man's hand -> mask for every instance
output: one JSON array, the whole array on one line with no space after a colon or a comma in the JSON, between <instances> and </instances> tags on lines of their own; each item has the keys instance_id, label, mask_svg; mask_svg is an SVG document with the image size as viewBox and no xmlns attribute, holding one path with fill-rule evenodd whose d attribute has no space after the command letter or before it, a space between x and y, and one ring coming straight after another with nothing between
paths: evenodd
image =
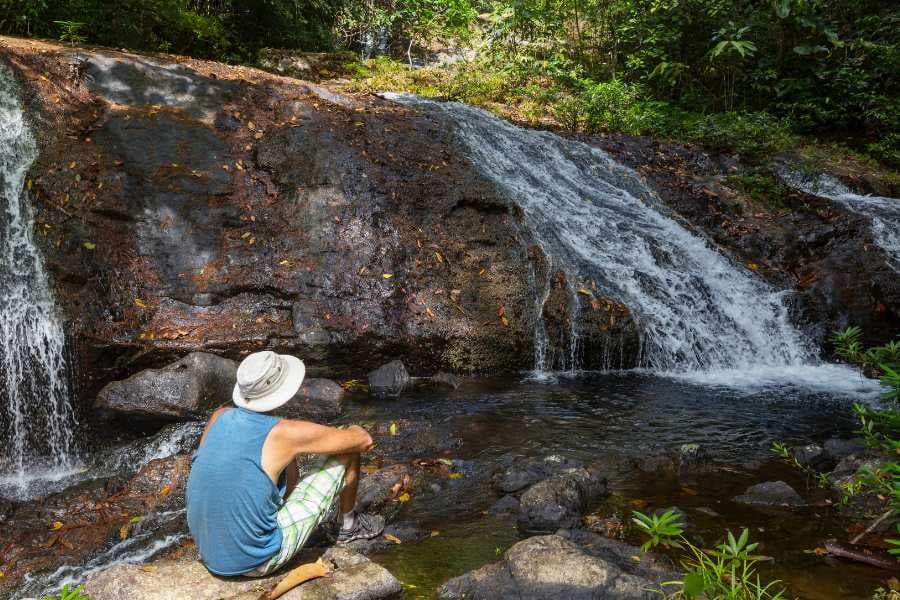
<instances>
[{"instance_id":1,"label":"man's hand","mask_svg":"<svg viewBox=\"0 0 900 600\"><path fill-rule=\"evenodd\" d=\"M368 451L374 446L374 442L371 436L364 428L359 425L354 424L349 427L348 426L348 430L353 430L365 436L366 442L364 447L363 447L362 451Z\"/></svg>"}]
</instances>

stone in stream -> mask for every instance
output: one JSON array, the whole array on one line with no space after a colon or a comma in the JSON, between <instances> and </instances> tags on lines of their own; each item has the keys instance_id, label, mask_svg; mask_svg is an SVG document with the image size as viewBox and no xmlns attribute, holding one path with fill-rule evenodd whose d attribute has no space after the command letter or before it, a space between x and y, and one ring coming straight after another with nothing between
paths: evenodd
<instances>
[{"instance_id":1,"label":"stone in stream","mask_svg":"<svg viewBox=\"0 0 900 600\"><path fill-rule=\"evenodd\" d=\"M582 467L583 463L558 455L551 455L542 457L516 457L511 459L509 465L493 475L493 486L502 493L517 493L532 485L557 473L573 468Z\"/></svg>"},{"instance_id":2,"label":"stone in stream","mask_svg":"<svg viewBox=\"0 0 900 600\"><path fill-rule=\"evenodd\" d=\"M798 507L807 505L800 495L789 485L782 481L774 481L757 484L750 487L741 495L735 497L733 501L744 504L777 507Z\"/></svg>"},{"instance_id":3,"label":"stone in stream","mask_svg":"<svg viewBox=\"0 0 900 600\"><path fill-rule=\"evenodd\" d=\"M639 554L638 549L613 540L606 540L594 547L582 545L558 535L548 535L529 538L519 542L506 551L502 559L450 580L439 589L437 596L443 600L492 600L504 598L515 598L519 600L595 600L601 598L614 598L618 600L648 600L659 597L660 581L672 577L671 573L637 564L630 557Z\"/></svg>"},{"instance_id":4,"label":"stone in stream","mask_svg":"<svg viewBox=\"0 0 900 600\"><path fill-rule=\"evenodd\" d=\"M607 489L607 481L594 471L584 468L573 468L532 485L521 495L518 522L519 528L531 532L551 532L560 529L568 529L579 526L583 515L596 504Z\"/></svg>"},{"instance_id":5,"label":"stone in stream","mask_svg":"<svg viewBox=\"0 0 900 600\"><path fill-rule=\"evenodd\" d=\"M851 455L863 454L866 450L865 442L861 438L845 439L840 439L834 438L826 441L823 448L824 452L836 463Z\"/></svg>"},{"instance_id":6,"label":"stone in stream","mask_svg":"<svg viewBox=\"0 0 900 600\"><path fill-rule=\"evenodd\" d=\"M790 452L793 458L802 466L817 470L827 470L835 465L835 459L827 453L819 444L812 443L804 445L792 447Z\"/></svg>"},{"instance_id":7,"label":"stone in stream","mask_svg":"<svg viewBox=\"0 0 900 600\"><path fill-rule=\"evenodd\" d=\"M226 578L214 576L196 559L159 560L149 566L133 565L117 565L90 577L85 584L85 590L92 600L161 600L182 599L258 600L262 592L271 589L285 574L289 567L315 561L319 556L335 570L330 575L303 583L283 596L283 600L378 600L394 596L402 590L398 580L385 569L361 555L346 548L334 547L326 549L304 549L287 568L272 576L261 578Z\"/></svg>"},{"instance_id":8,"label":"stone in stream","mask_svg":"<svg viewBox=\"0 0 900 600\"><path fill-rule=\"evenodd\" d=\"M399 396L410 382L410 377L403 362L399 360L394 360L372 371L368 375L368 379L369 391L376 396L389 397Z\"/></svg>"},{"instance_id":9,"label":"stone in stream","mask_svg":"<svg viewBox=\"0 0 900 600\"><path fill-rule=\"evenodd\" d=\"M206 412L230 400L234 384L237 365L233 360L206 353L194 352L161 369L145 369L123 380L109 383L100 391L94 404L96 411L109 415L160 421L201 419Z\"/></svg>"}]
</instances>

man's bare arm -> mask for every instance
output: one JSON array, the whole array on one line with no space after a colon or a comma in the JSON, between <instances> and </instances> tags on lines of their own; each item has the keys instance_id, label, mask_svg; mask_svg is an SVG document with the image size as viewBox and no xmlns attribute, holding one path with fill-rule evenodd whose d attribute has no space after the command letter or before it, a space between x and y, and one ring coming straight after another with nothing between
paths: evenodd
<instances>
[{"instance_id":1,"label":"man's bare arm","mask_svg":"<svg viewBox=\"0 0 900 600\"><path fill-rule=\"evenodd\" d=\"M273 430L277 436L280 446L293 454L342 454L363 452L371 448L373 444L371 436L361 426L353 425L345 429L340 429L321 425L309 422L285 419L279 422Z\"/></svg>"}]
</instances>

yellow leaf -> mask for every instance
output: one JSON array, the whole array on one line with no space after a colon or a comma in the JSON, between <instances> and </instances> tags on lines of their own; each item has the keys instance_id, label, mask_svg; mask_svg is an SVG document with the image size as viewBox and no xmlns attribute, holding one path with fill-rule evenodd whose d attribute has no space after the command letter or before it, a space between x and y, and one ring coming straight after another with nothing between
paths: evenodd
<instances>
[{"instance_id":1,"label":"yellow leaf","mask_svg":"<svg viewBox=\"0 0 900 600\"><path fill-rule=\"evenodd\" d=\"M759 269L759 265L755 263L751 262L747 264L750 269L755 271Z\"/></svg>"},{"instance_id":2,"label":"yellow leaf","mask_svg":"<svg viewBox=\"0 0 900 600\"><path fill-rule=\"evenodd\" d=\"M391 436L396 436L398 433L399 428L396 422L392 422L389 426L389 432Z\"/></svg>"},{"instance_id":3,"label":"yellow leaf","mask_svg":"<svg viewBox=\"0 0 900 600\"><path fill-rule=\"evenodd\" d=\"M393 277L393 274L391 273L383 273L382 276L385 279L389 279Z\"/></svg>"},{"instance_id":4,"label":"yellow leaf","mask_svg":"<svg viewBox=\"0 0 900 600\"><path fill-rule=\"evenodd\" d=\"M501 319L501 321L504 326L508 326L509 325L509 321L506 316L502 316Z\"/></svg>"},{"instance_id":5,"label":"yellow leaf","mask_svg":"<svg viewBox=\"0 0 900 600\"><path fill-rule=\"evenodd\" d=\"M29 192L32 188L32 180L30 179L28 179L26 183L26 187Z\"/></svg>"},{"instance_id":6,"label":"yellow leaf","mask_svg":"<svg viewBox=\"0 0 900 600\"><path fill-rule=\"evenodd\" d=\"M398 501L401 503L405 503L409 501L411 497L409 493L408 492L404 492L398 497Z\"/></svg>"},{"instance_id":7,"label":"yellow leaf","mask_svg":"<svg viewBox=\"0 0 900 600\"><path fill-rule=\"evenodd\" d=\"M59 521L57 521L52 523L51 528L53 531L58 530L62 528L63 527L63 523Z\"/></svg>"},{"instance_id":8,"label":"yellow leaf","mask_svg":"<svg viewBox=\"0 0 900 600\"><path fill-rule=\"evenodd\" d=\"M632 561L639 562L641 561L641 557L638 555L633 555L630 557Z\"/></svg>"},{"instance_id":9,"label":"yellow leaf","mask_svg":"<svg viewBox=\"0 0 900 600\"><path fill-rule=\"evenodd\" d=\"M451 479L459 479L463 477L463 474L459 472L452 472L454 473L450 473L448 477Z\"/></svg>"},{"instance_id":10,"label":"yellow leaf","mask_svg":"<svg viewBox=\"0 0 900 600\"><path fill-rule=\"evenodd\" d=\"M443 263L443 258L440 252L435 252L435 257L438 263Z\"/></svg>"},{"instance_id":11,"label":"yellow leaf","mask_svg":"<svg viewBox=\"0 0 900 600\"><path fill-rule=\"evenodd\" d=\"M119 535L121 540L123 540L127 539L129 532L129 525L127 524L121 527L119 531Z\"/></svg>"},{"instance_id":12,"label":"yellow leaf","mask_svg":"<svg viewBox=\"0 0 900 600\"><path fill-rule=\"evenodd\" d=\"M5 575L1 570L0 573L0 578L4 577Z\"/></svg>"},{"instance_id":13,"label":"yellow leaf","mask_svg":"<svg viewBox=\"0 0 900 600\"><path fill-rule=\"evenodd\" d=\"M159 495L163 497L167 496L171 493L172 489L171 485L166 485L160 490Z\"/></svg>"},{"instance_id":14,"label":"yellow leaf","mask_svg":"<svg viewBox=\"0 0 900 600\"><path fill-rule=\"evenodd\" d=\"M86 239L83 243L84 248L88 249L89 250L93 250L96 248L96 244Z\"/></svg>"},{"instance_id":15,"label":"yellow leaf","mask_svg":"<svg viewBox=\"0 0 900 600\"><path fill-rule=\"evenodd\" d=\"M146 308L147 306L145 302L139 298L135 298L133 301L134 305L140 308Z\"/></svg>"},{"instance_id":16,"label":"yellow leaf","mask_svg":"<svg viewBox=\"0 0 900 600\"><path fill-rule=\"evenodd\" d=\"M583 295L590 296L592 295L590 291L585 288L582 287L577 290L578 293Z\"/></svg>"},{"instance_id":17,"label":"yellow leaf","mask_svg":"<svg viewBox=\"0 0 900 600\"><path fill-rule=\"evenodd\" d=\"M487 269L483 268L479 271L479 276L483 276Z\"/></svg>"},{"instance_id":18,"label":"yellow leaf","mask_svg":"<svg viewBox=\"0 0 900 600\"><path fill-rule=\"evenodd\" d=\"M262 139L264 135L263 132L258 132L254 134L254 139L258 139L256 140Z\"/></svg>"},{"instance_id":19,"label":"yellow leaf","mask_svg":"<svg viewBox=\"0 0 900 600\"><path fill-rule=\"evenodd\" d=\"M438 530L432 530L430 534L431 537L435 537L440 535L440 531Z\"/></svg>"},{"instance_id":20,"label":"yellow leaf","mask_svg":"<svg viewBox=\"0 0 900 600\"><path fill-rule=\"evenodd\" d=\"M76 164L74 161L70 163L69 168L71 169L75 168Z\"/></svg>"},{"instance_id":21,"label":"yellow leaf","mask_svg":"<svg viewBox=\"0 0 900 600\"><path fill-rule=\"evenodd\" d=\"M402 543L400 539L393 535L388 533L384 533L383 535L384 539L385 539L395 544L400 544Z\"/></svg>"},{"instance_id":22,"label":"yellow leaf","mask_svg":"<svg viewBox=\"0 0 900 600\"><path fill-rule=\"evenodd\" d=\"M279 265L283 266L287 266L291 264L289 260L283 260L279 262Z\"/></svg>"},{"instance_id":23,"label":"yellow leaf","mask_svg":"<svg viewBox=\"0 0 900 600\"><path fill-rule=\"evenodd\" d=\"M241 235L241 239L245 239L251 236L251 232L247 231Z\"/></svg>"},{"instance_id":24,"label":"yellow leaf","mask_svg":"<svg viewBox=\"0 0 900 600\"><path fill-rule=\"evenodd\" d=\"M141 570L145 572L152 573L156 571L158 567L154 565L145 565L141 567Z\"/></svg>"}]
</instances>

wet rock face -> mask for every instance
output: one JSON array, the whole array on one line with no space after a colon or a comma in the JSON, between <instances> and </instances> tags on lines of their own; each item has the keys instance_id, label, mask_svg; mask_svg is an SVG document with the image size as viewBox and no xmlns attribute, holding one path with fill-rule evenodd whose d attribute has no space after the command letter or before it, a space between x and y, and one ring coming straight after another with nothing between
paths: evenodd
<instances>
[{"instance_id":1,"label":"wet rock face","mask_svg":"<svg viewBox=\"0 0 900 600\"><path fill-rule=\"evenodd\" d=\"M401 358L413 373L515 371L533 366L532 291L523 276L532 258L523 246L509 204L456 150L449 131L430 117L374 97L340 98L321 88L248 69L186 59L176 64L119 52L81 51L77 60L66 49L46 43L39 53L27 44L12 43L3 51L20 73L42 151L30 173L39 237L71 330L79 338L86 393L96 392L96 383L133 374L135 367L158 366L177 354L201 350L226 351L236 358L245 352L267 349L293 353L306 360L311 375L359 376L388 360Z\"/></svg>"},{"instance_id":2,"label":"wet rock face","mask_svg":"<svg viewBox=\"0 0 900 600\"><path fill-rule=\"evenodd\" d=\"M599 501L600 497L606 492L606 481L597 474L583 468L574 468L563 472L529 487L521 496L518 517L518 524L521 529L531 532L551 532L560 529L569 529L580 525L582 516Z\"/></svg>"},{"instance_id":3,"label":"wet rock face","mask_svg":"<svg viewBox=\"0 0 900 600\"><path fill-rule=\"evenodd\" d=\"M603 598L646 600L659 596L652 589L658 589L659 577L646 572L642 573L627 565L627 552L636 553L637 549L608 539L604 554L593 555L575 543L557 535L548 535L529 538L516 544L507 551L501 560L449 581L439 590L439 597L446 600L492 600L498 598L518 598L524 600L547 600L561 598L580 600Z\"/></svg>"},{"instance_id":4,"label":"wet rock face","mask_svg":"<svg viewBox=\"0 0 900 600\"><path fill-rule=\"evenodd\" d=\"M198 560L161 560L146 568L136 565L121 565L110 568L89 578L84 587L93 600L118 600L125 597L134 600L168 600L172 598L215 598L223 600L258 600L261 592L273 588L290 568L321 559L333 569L332 575L306 582L286 593L282 598L286 600L379 600L397 595L402 589L400 583L385 569L349 549L336 547L324 551L316 549L303 550L285 571L265 578L224 578L211 575Z\"/></svg>"},{"instance_id":5,"label":"wet rock face","mask_svg":"<svg viewBox=\"0 0 900 600\"><path fill-rule=\"evenodd\" d=\"M235 380L237 366L234 361L210 354L197 352L189 354L180 360L161 369L146 369L122 381L111 382L100 391L94 404L95 411L109 415L157 421L188 420L198 419L214 408L230 400Z\"/></svg>"}]
</instances>

